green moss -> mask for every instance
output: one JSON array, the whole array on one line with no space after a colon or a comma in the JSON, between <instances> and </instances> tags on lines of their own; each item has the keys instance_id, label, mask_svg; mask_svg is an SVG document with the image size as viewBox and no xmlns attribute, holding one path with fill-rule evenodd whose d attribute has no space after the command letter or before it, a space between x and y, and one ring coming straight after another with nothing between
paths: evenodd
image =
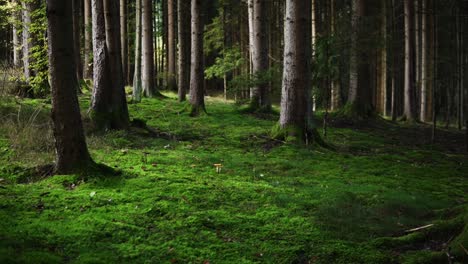
<instances>
[{"instance_id":1,"label":"green moss","mask_svg":"<svg viewBox=\"0 0 468 264\"><path fill-rule=\"evenodd\" d=\"M436 148L406 144L400 139L419 136L409 132L410 127L382 121L373 125L372 129L358 129L354 127L329 127L327 141L336 146L336 151L315 147L307 148L297 144L285 144L268 138L277 119L241 113L237 106L212 98L206 101L210 114L194 118L179 112L184 105L174 100L143 99L141 103L129 105L132 119L145 120L145 124L162 133L171 133L177 140L156 137L140 127L89 136L88 143L93 159L113 170L88 170L87 176L78 175L54 176L22 185L20 176L35 164L19 155L6 133L0 133L0 256L1 263L32 263L36 261L82 263L204 263L308 263L401 263L426 258L426 254L440 256L438 252L413 250L428 237L421 232L402 237L405 230L431 223L459 221L441 233L453 233L452 250L456 253L458 243L465 243L466 231L460 217L464 211L455 206L468 198L466 175L468 168L464 155L446 152L441 146ZM30 156L46 155L49 160L53 159L53 152L46 152L30 147ZM0 108L2 115L18 111L13 102ZM85 112L90 100L86 96L79 99ZM21 104L38 105L45 102L25 100ZM224 165L218 174L213 164Z\"/></svg>"}]
</instances>

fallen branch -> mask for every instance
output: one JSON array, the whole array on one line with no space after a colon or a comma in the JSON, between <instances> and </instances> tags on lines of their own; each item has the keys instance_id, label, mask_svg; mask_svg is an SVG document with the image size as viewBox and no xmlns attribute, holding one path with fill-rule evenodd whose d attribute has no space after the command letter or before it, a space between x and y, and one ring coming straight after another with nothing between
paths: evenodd
<instances>
[{"instance_id":1,"label":"fallen branch","mask_svg":"<svg viewBox=\"0 0 468 264\"><path fill-rule=\"evenodd\" d=\"M427 225L411 229L405 231L405 233L410 233L415 232L429 228L433 226L434 226L434 224L430 224L428 225Z\"/></svg>"}]
</instances>

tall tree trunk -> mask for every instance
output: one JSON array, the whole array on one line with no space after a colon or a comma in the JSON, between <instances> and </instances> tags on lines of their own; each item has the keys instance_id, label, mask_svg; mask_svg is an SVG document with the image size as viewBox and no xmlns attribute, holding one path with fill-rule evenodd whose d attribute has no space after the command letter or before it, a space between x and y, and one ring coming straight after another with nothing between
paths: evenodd
<instances>
[{"instance_id":1,"label":"tall tree trunk","mask_svg":"<svg viewBox=\"0 0 468 264\"><path fill-rule=\"evenodd\" d=\"M427 100L428 70L428 45L427 22L427 0L421 0L422 7L421 18L422 22L421 23L421 35L422 33L421 42L421 51L422 49L421 56L421 90L420 95L421 99L420 110L420 119L423 123L428 121L427 116L428 118L427 111Z\"/></svg>"},{"instance_id":2,"label":"tall tree trunk","mask_svg":"<svg viewBox=\"0 0 468 264\"><path fill-rule=\"evenodd\" d=\"M253 73L253 67L254 47L254 43L253 45L254 39L254 0L247 0L248 15L248 19L249 47L249 51L248 49L249 55L249 59L248 57L249 65L249 74L252 75ZM254 91L252 87L249 87L250 98L252 99L254 95Z\"/></svg>"},{"instance_id":3,"label":"tall tree trunk","mask_svg":"<svg viewBox=\"0 0 468 264\"><path fill-rule=\"evenodd\" d=\"M19 27L22 23L22 19L20 13L19 15L19 11L15 10L13 16L14 19L12 37L13 51L13 66L17 68L21 67L21 53L20 48L21 50L21 44L19 36L20 31ZM18 0L14 0L15 8L19 8L17 7L18 3Z\"/></svg>"},{"instance_id":4,"label":"tall tree trunk","mask_svg":"<svg viewBox=\"0 0 468 264\"><path fill-rule=\"evenodd\" d=\"M125 84L122 64L121 49L120 23L119 6L119 2L114 0L104 0L105 25L106 29L106 44L109 57L109 67L111 80L110 81L113 92L111 93L112 119L112 128L117 129L127 129L129 125L129 116L125 90Z\"/></svg>"},{"instance_id":5,"label":"tall tree trunk","mask_svg":"<svg viewBox=\"0 0 468 264\"><path fill-rule=\"evenodd\" d=\"M415 47L414 22L414 4L412 0L404 0L405 26L405 83L404 87L405 91L404 98L404 119L408 121L416 121L416 109L414 104L415 100Z\"/></svg>"},{"instance_id":6,"label":"tall tree trunk","mask_svg":"<svg viewBox=\"0 0 468 264\"><path fill-rule=\"evenodd\" d=\"M463 115L464 108L463 105L464 94L463 89L464 81L463 83L464 73L464 46L463 48L464 42L464 24L461 17L460 10L459 8L457 11L457 43L458 57L457 55L458 61L458 81L457 83L458 87L458 91L457 93L458 97L457 108L458 130L462 130L464 124Z\"/></svg>"},{"instance_id":7,"label":"tall tree trunk","mask_svg":"<svg viewBox=\"0 0 468 264\"><path fill-rule=\"evenodd\" d=\"M313 125L310 82L311 78L311 38L310 34L311 30L311 1L303 1L287 0L286 4L284 41L285 45L284 50L284 60L280 118L279 122L280 136L308 143L320 139Z\"/></svg>"},{"instance_id":8,"label":"tall tree trunk","mask_svg":"<svg viewBox=\"0 0 468 264\"><path fill-rule=\"evenodd\" d=\"M152 0L142 0L142 51L143 57L142 61L143 65L142 76L142 87L144 92L147 97L155 97L160 95L156 87L155 82L154 57L153 38L152 15L153 12L152 7Z\"/></svg>"},{"instance_id":9,"label":"tall tree trunk","mask_svg":"<svg viewBox=\"0 0 468 264\"><path fill-rule=\"evenodd\" d=\"M77 172L92 164L93 164L87 148L80 114L80 110L76 92L77 89L75 80L76 76L76 67L74 63L73 26L72 15L72 2L60 0L47 0L49 65L50 73L50 80L52 92L52 117L56 154L55 173L60 174L65 174Z\"/></svg>"},{"instance_id":10,"label":"tall tree trunk","mask_svg":"<svg viewBox=\"0 0 468 264\"><path fill-rule=\"evenodd\" d=\"M74 44L76 72L76 77L77 81L79 81L83 79L83 68L81 58L81 40L80 35L81 29L80 25L81 13L81 0L72 0L73 4L73 33L74 40L73 42Z\"/></svg>"},{"instance_id":11,"label":"tall tree trunk","mask_svg":"<svg viewBox=\"0 0 468 264\"><path fill-rule=\"evenodd\" d=\"M268 29L267 18L267 6L268 2L265 0L253 0L253 15L252 28L253 32L249 35L253 37L252 44L252 67L253 65L252 73L258 84L252 88L251 103L251 107L255 110L261 109L267 111L271 111L271 102L269 92L268 81L257 82L262 78L260 77L265 74L268 69L269 64L268 59L268 37L267 33Z\"/></svg>"},{"instance_id":12,"label":"tall tree trunk","mask_svg":"<svg viewBox=\"0 0 468 264\"><path fill-rule=\"evenodd\" d=\"M124 81L125 84L129 84L130 80L129 76L128 61L129 56L128 53L128 46L127 25L127 0L120 0L120 35L122 66Z\"/></svg>"},{"instance_id":13,"label":"tall tree trunk","mask_svg":"<svg viewBox=\"0 0 468 264\"><path fill-rule=\"evenodd\" d=\"M188 10L187 5L188 5L187 1L183 0L178 0L178 35L179 47L178 68L179 72L178 77L179 82L178 85L178 100L181 102L186 100L186 94L190 87L190 49L189 51L190 43L190 35L189 31L190 25L190 14L185 10Z\"/></svg>"},{"instance_id":14,"label":"tall tree trunk","mask_svg":"<svg viewBox=\"0 0 468 264\"><path fill-rule=\"evenodd\" d=\"M382 2L381 12L380 31L381 35L380 36L384 44L380 49L378 53L379 59L379 70L377 78L378 78L378 84L377 102L376 107L378 110L378 112L385 116L389 115L388 114L387 109L387 100L388 102L387 93L387 70L388 72L387 63L387 43L388 45L387 36L387 0Z\"/></svg>"},{"instance_id":15,"label":"tall tree trunk","mask_svg":"<svg viewBox=\"0 0 468 264\"><path fill-rule=\"evenodd\" d=\"M111 0L97 0L92 0L93 36L94 78L94 87L90 111L91 117L97 129L128 129L129 121L128 111L123 86L123 79L121 66L119 29L118 2Z\"/></svg>"},{"instance_id":16,"label":"tall tree trunk","mask_svg":"<svg viewBox=\"0 0 468 264\"><path fill-rule=\"evenodd\" d=\"M190 92L191 116L198 116L202 111L206 112L204 98L204 74L203 51L203 38L204 18L202 6L203 0L191 0L191 32L192 36L191 41L191 57Z\"/></svg>"},{"instance_id":17,"label":"tall tree trunk","mask_svg":"<svg viewBox=\"0 0 468 264\"><path fill-rule=\"evenodd\" d=\"M330 109L333 111L337 110L342 107L341 92L341 87L339 79L339 74L332 76L331 85L331 92ZM331 36L335 36L337 28L336 19L336 2L335 0L331 0L330 3L330 21Z\"/></svg>"},{"instance_id":18,"label":"tall tree trunk","mask_svg":"<svg viewBox=\"0 0 468 264\"><path fill-rule=\"evenodd\" d=\"M83 77L86 79L91 79L93 75L93 65L92 54L93 50L92 45L92 19L91 4L91 0L84 0L84 25L85 29L84 34L84 58Z\"/></svg>"},{"instance_id":19,"label":"tall tree trunk","mask_svg":"<svg viewBox=\"0 0 468 264\"><path fill-rule=\"evenodd\" d=\"M141 46L142 38L142 16L141 4L142 0L136 0L136 11L135 9L136 20L135 18L136 23L135 30L136 28L135 39L135 66L133 82L133 100L136 102L140 102L142 93L142 44Z\"/></svg>"},{"instance_id":20,"label":"tall tree trunk","mask_svg":"<svg viewBox=\"0 0 468 264\"><path fill-rule=\"evenodd\" d=\"M176 77L177 73L176 72L176 28L175 30L176 24L176 14L177 10L175 4L177 0L167 0L168 8L168 79L168 88L171 90L177 90Z\"/></svg>"},{"instance_id":21,"label":"tall tree trunk","mask_svg":"<svg viewBox=\"0 0 468 264\"><path fill-rule=\"evenodd\" d=\"M348 115L361 118L365 118L372 115L373 110L370 83L370 60L366 45L368 45L365 41L368 36L366 32L367 25L365 23L364 18L366 15L366 0L353 0L352 5L352 27L353 33L351 37L350 64L350 80L348 100L346 110Z\"/></svg>"},{"instance_id":22,"label":"tall tree trunk","mask_svg":"<svg viewBox=\"0 0 468 264\"><path fill-rule=\"evenodd\" d=\"M311 32L312 60L316 62L317 37L317 22L318 18L317 13L317 0L312 0L311 5ZM315 95L312 95L312 108L314 112L316 109L316 99Z\"/></svg>"},{"instance_id":23,"label":"tall tree trunk","mask_svg":"<svg viewBox=\"0 0 468 264\"><path fill-rule=\"evenodd\" d=\"M32 48L30 30L31 21L32 3L28 3L22 0L22 23L23 27L22 31L23 61L23 72L25 80L28 82L32 75L32 71L30 66L31 58L31 46Z\"/></svg>"}]
</instances>

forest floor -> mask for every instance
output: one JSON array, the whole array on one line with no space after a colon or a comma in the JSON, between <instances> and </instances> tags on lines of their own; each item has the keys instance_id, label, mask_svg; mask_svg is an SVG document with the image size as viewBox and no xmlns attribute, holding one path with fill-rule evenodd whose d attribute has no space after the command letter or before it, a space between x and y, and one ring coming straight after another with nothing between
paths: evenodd
<instances>
[{"instance_id":1,"label":"forest floor","mask_svg":"<svg viewBox=\"0 0 468 264\"><path fill-rule=\"evenodd\" d=\"M242 107L213 98L207 100L209 115L193 118L179 111L185 107L173 99L159 100L145 99L141 104L129 104L131 117L143 120L157 132L134 127L129 131L114 131L103 134L88 134L88 145L95 161L113 168L117 171L103 175L41 177L35 167L51 163L54 159L49 117L50 100L3 99L0 103L0 263L347 263L449 263L447 256L455 256L453 263L466 261L468 235L466 206L468 197L468 160L464 148L464 134L455 130L439 130L438 135L445 140L429 145L430 127L414 126L379 120L365 124L338 121L331 121L326 141L335 146L334 150L301 146L269 139L269 134L277 119L277 115L254 115L242 113ZM82 97L80 101L85 115L90 100ZM222 171L218 174L214 164L222 164ZM413 232L408 229L434 224Z\"/></svg>"}]
</instances>

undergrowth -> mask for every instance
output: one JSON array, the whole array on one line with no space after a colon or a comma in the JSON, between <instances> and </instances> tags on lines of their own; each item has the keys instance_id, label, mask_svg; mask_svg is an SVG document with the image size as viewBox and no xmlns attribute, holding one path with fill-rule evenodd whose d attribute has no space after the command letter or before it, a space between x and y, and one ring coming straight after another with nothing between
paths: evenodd
<instances>
[{"instance_id":1,"label":"undergrowth","mask_svg":"<svg viewBox=\"0 0 468 264\"><path fill-rule=\"evenodd\" d=\"M463 208L468 197L467 160L463 153L446 149L442 143L434 147L418 143L419 134L416 128L379 121L370 128L331 123L326 141L337 148L333 151L316 147L309 148L286 142L271 140L269 134L277 119L271 117L265 118L243 112L241 108L214 98L207 100L209 114L194 118L179 110L184 106L169 98L164 100L146 99L141 103L128 105L132 118L145 121L146 125L169 137L159 137L141 128L98 134L88 133L87 140L94 160L116 170L114 175L57 176L28 180L29 168L53 161L53 153L48 116L49 103L43 100L2 101L0 107L0 207L0 263L329 263L446 263L445 252L449 247L460 263L465 260L459 244L466 246L465 210L461 209L454 213L441 213L453 208ZM408 239L407 230L429 224L435 224L422 241ZM429 236L445 223L449 223L456 218L459 225L445 229L448 237ZM81 98L84 117L90 100ZM433 238L437 246L424 246ZM213 164L223 164L219 174Z\"/></svg>"}]
</instances>

